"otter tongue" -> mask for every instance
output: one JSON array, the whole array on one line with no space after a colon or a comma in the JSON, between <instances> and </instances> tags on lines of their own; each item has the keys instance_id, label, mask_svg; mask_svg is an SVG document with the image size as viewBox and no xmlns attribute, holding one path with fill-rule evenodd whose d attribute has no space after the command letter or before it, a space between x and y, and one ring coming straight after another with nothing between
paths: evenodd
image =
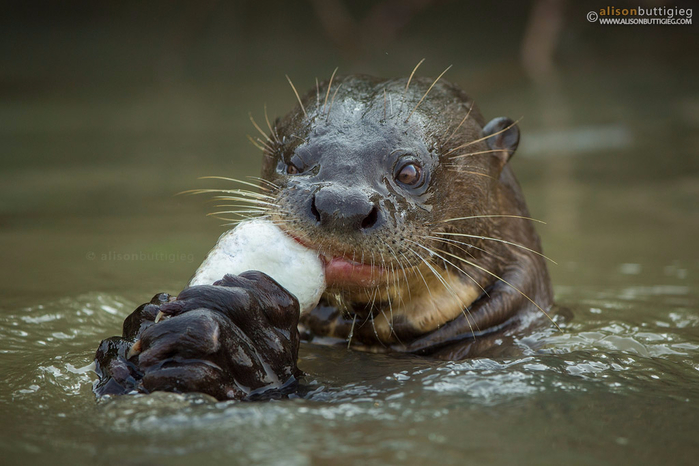
<instances>
[{"instance_id":1,"label":"otter tongue","mask_svg":"<svg viewBox=\"0 0 699 466\"><path fill-rule=\"evenodd\" d=\"M270 221L256 219L240 223L237 227L223 234L189 282L189 286L211 284L220 279L226 274L238 274L250 270L258 270L269 275L296 297L299 302L301 312L309 311L316 306L326 286L323 264L317 252L306 248L284 233Z\"/></svg>"}]
</instances>

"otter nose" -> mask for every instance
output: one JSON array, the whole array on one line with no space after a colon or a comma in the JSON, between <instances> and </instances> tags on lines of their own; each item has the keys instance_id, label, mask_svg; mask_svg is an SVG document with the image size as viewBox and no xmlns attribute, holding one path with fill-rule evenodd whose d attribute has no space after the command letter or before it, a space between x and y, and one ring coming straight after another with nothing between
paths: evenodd
<instances>
[{"instance_id":1,"label":"otter nose","mask_svg":"<svg viewBox=\"0 0 699 466\"><path fill-rule=\"evenodd\" d=\"M359 190L335 186L327 186L316 192L311 203L311 213L322 227L350 233L369 229L377 224L379 213L379 209L369 198L367 194Z\"/></svg>"}]
</instances>

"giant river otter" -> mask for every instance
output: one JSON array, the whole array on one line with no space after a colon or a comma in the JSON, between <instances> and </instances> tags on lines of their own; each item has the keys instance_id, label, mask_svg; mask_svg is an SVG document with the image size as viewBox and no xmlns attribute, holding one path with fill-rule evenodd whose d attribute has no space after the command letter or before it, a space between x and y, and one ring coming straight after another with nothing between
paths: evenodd
<instances>
[{"instance_id":1,"label":"giant river otter","mask_svg":"<svg viewBox=\"0 0 699 466\"><path fill-rule=\"evenodd\" d=\"M215 285L189 286L176 299L162 293L125 319L123 337L104 340L97 351L98 394L159 390L204 392L220 399L242 399L294 390L299 371L296 366L299 340L343 344L359 350L412 353L450 360L473 356L498 343L499 337L545 319L553 302L549 277L540 244L519 186L508 163L519 143L519 129L512 120L500 117L486 123L471 99L459 88L440 79L382 79L366 76L335 76L298 99L298 107L272 124L257 142L264 151L260 191L254 194L238 191L230 199L250 203L249 210L268 218L305 247L317 250L323 260L327 287L318 306L299 317L297 300L267 275L254 271L222 277Z\"/></svg>"}]
</instances>

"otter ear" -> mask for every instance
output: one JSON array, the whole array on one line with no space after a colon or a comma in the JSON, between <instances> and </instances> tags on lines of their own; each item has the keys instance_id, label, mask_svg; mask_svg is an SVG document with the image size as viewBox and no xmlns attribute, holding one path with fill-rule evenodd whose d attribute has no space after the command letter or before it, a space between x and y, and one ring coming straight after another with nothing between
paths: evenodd
<instances>
[{"instance_id":1,"label":"otter ear","mask_svg":"<svg viewBox=\"0 0 699 466\"><path fill-rule=\"evenodd\" d=\"M487 138L486 142L489 148L493 150L504 151L494 153L501 159L503 167L507 163L514 153L518 146L520 135L519 129L516 123L511 119L504 117L500 117L492 120L483 128L483 137Z\"/></svg>"}]
</instances>

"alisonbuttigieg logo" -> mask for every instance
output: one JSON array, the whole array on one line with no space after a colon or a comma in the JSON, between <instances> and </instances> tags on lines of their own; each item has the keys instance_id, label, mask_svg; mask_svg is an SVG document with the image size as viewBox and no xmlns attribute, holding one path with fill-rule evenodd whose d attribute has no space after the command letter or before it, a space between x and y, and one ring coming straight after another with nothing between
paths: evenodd
<instances>
[{"instance_id":1,"label":"alisonbuttigieg logo","mask_svg":"<svg viewBox=\"0 0 699 466\"><path fill-rule=\"evenodd\" d=\"M186 262L190 263L194 261L194 254L190 253L186 253L174 252L170 253L160 252L143 252L145 251L131 252L110 251L98 252L90 251L86 253L85 258L90 261L100 260L98 261L121 262L166 262L170 263L181 262Z\"/></svg>"},{"instance_id":2,"label":"alisonbuttigieg logo","mask_svg":"<svg viewBox=\"0 0 699 466\"><path fill-rule=\"evenodd\" d=\"M692 8L670 7L645 7L621 8L613 6L607 6L599 9L588 12L586 16L588 21L592 23L597 22L603 25L692 25Z\"/></svg>"}]
</instances>

